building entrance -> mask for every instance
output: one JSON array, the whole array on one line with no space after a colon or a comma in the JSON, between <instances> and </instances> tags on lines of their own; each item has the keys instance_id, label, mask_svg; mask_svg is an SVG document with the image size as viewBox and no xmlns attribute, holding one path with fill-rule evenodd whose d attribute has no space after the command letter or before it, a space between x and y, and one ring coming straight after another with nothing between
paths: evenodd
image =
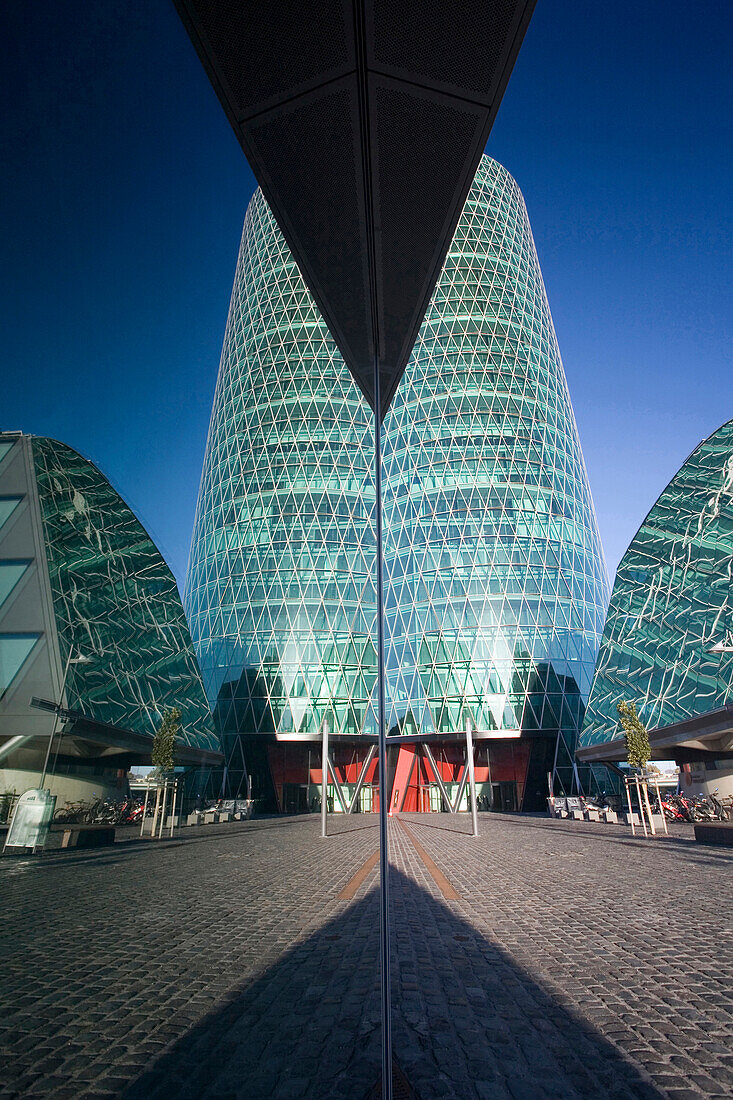
<instances>
[{"instance_id":1,"label":"building entrance","mask_svg":"<svg viewBox=\"0 0 733 1100\"><path fill-rule=\"evenodd\" d=\"M306 784L283 783L282 807L284 813L295 813L300 814L308 812L308 788Z\"/></svg>"},{"instance_id":2,"label":"building entrance","mask_svg":"<svg viewBox=\"0 0 733 1100\"><path fill-rule=\"evenodd\" d=\"M492 796L491 810L495 812L516 812L517 808L517 787L516 782L510 781L504 781L500 782L492 782L491 786Z\"/></svg>"}]
</instances>

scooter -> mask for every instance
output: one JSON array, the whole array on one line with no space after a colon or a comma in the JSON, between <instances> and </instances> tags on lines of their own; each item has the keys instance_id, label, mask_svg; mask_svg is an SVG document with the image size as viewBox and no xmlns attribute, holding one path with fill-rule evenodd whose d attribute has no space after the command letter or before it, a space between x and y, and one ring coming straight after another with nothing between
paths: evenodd
<instances>
[{"instance_id":1,"label":"scooter","mask_svg":"<svg viewBox=\"0 0 733 1100\"><path fill-rule=\"evenodd\" d=\"M709 796L710 801L715 811L717 820L724 821L728 821L730 816L730 812L728 808L724 806L718 796L718 787Z\"/></svg>"},{"instance_id":2,"label":"scooter","mask_svg":"<svg viewBox=\"0 0 733 1100\"><path fill-rule=\"evenodd\" d=\"M696 810L699 815L699 820L706 820L713 821L718 820L717 812L713 805L701 794L694 798L694 805Z\"/></svg>"},{"instance_id":3,"label":"scooter","mask_svg":"<svg viewBox=\"0 0 733 1100\"><path fill-rule=\"evenodd\" d=\"M675 796L668 797L660 796L660 806L654 805L653 810L655 813L661 811L667 820L674 821L688 820L685 814L680 808L673 799Z\"/></svg>"}]
</instances>

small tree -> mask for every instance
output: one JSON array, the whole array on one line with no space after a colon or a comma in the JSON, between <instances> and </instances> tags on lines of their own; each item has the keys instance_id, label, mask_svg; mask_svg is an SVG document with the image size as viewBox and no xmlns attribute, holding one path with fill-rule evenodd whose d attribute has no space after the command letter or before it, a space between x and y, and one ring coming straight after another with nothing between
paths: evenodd
<instances>
[{"instance_id":1,"label":"small tree","mask_svg":"<svg viewBox=\"0 0 733 1100\"><path fill-rule=\"evenodd\" d=\"M160 836L164 827L169 777L172 777L174 766L174 752L176 735L180 728L181 711L176 707L172 707L164 711L160 725L154 737L151 755L152 762L155 768L156 784L156 801L153 819L152 832L155 836L159 810L161 815L160 822ZM174 791L174 806L175 804L175 789ZM161 804L161 790L162 792L162 807Z\"/></svg>"},{"instance_id":2,"label":"small tree","mask_svg":"<svg viewBox=\"0 0 733 1100\"><path fill-rule=\"evenodd\" d=\"M166 773L171 773L174 767L174 752L176 735L180 729L181 712L176 706L164 711L161 723L154 737L151 756L152 762L156 770L157 778L164 778Z\"/></svg>"},{"instance_id":3,"label":"small tree","mask_svg":"<svg viewBox=\"0 0 733 1100\"><path fill-rule=\"evenodd\" d=\"M646 728L638 717L635 702L623 702L617 703L617 709L624 732L625 745L628 765L633 768L644 769L651 756L651 748Z\"/></svg>"}]
</instances>

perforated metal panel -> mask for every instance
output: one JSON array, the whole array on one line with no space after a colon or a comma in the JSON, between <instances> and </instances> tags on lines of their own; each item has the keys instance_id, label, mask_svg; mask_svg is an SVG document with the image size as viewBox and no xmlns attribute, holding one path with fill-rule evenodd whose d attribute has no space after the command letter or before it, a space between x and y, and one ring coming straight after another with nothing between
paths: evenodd
<instances>
[{"instance_id":1,"label":"perforated metal panel","mask_svg":"<svg viewBox=\"0 0 733 1100\"><path fill-rule=\"evenodd\" d=\"M379 360L383 417L405 367L532 12L536 0L257 0L175 0L177 7L308 286L354 378L370 405L374 408L374 361Z\"/></svg>"}]
</instances>

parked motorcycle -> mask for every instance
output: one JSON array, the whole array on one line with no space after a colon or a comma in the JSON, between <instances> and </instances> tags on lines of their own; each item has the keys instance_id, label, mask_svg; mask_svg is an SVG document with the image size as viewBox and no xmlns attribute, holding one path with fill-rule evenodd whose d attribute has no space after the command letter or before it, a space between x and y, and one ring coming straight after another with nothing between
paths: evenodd
<instances>
[{"instance_id":1,"label":"parked motorcycle","mask_svg":"<svg viewBox=\"0 0 733 1100\"><path fill-rule=\"evenodd\" d=\"M730 818L730 811L729 807L725 806L718 796L718 787L710 795L710 801L716 813L717 820L724 821L728 821Z\"/></svg>"}]
</instances>

